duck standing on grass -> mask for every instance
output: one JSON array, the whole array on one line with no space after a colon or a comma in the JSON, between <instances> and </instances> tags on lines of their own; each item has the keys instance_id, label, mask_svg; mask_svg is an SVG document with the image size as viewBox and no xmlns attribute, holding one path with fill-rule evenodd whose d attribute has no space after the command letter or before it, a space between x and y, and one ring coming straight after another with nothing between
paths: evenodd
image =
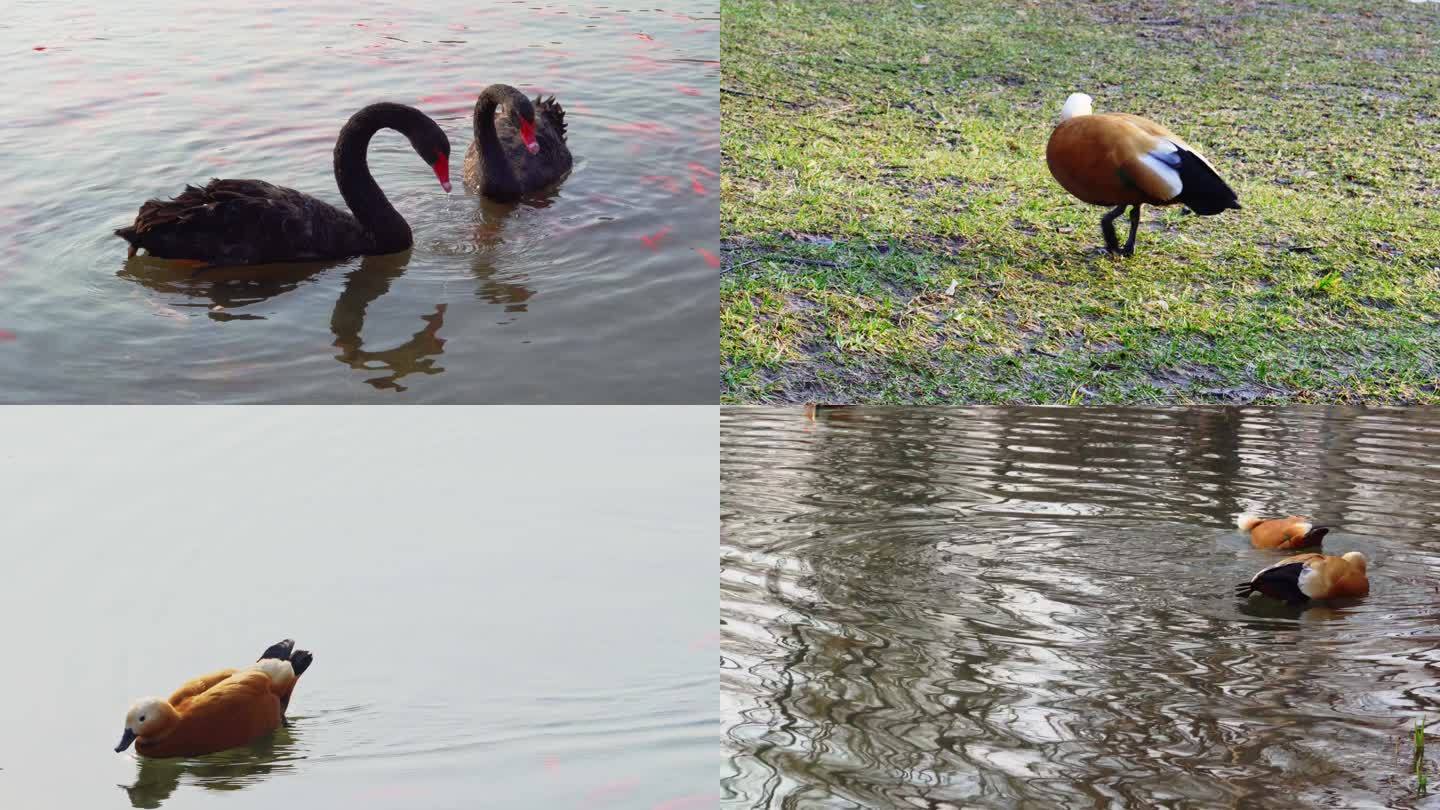
<instances>
[{"instance_id":1,"label":"duck standing on grass","mask_svg":"<svg viewBox=\"0 0 1440 810\"><path fill-rule=\"evenodd\" d=\"M1236 194L1196 150L1167 129L1144 118L1127 114L1092 114L1092 97L1076 92L1068 97L1061 111L1061 120L1048 141L1046 159L1050 172L1067 191L1084 202L1114 207L1100 221L1108 253L1132 256L1143 203L1159 206L1182 204L1201 215L1215 215L1232 208L1241 209ZM1118 243L1113 221L1131 206L1129 238L1123 247Z\"/></svg>"},{"instance_id":2,"label":"duck standing on grass","mask_svg":"<svg viewBox=\"0 0 1440 810\"><path fill-rule=\"evenodd\" d=\"M1292 556L1260 571L1248 582L1236 586L1236 596L1246 598L1255 592L1293 604L1299 604L1314 600L1362 597L1368 595L1367 559L1361 552L1349 552L1340 557L1311 553Z\"/></svg>"},{"instance_id":3,"label":"duck standing on grass","mask_svg":"<svg viewBox=\"0 0 1440 810\"><path fill-rule=\"evenodd\" d=\"M242 669L225 669L192 680L180 687L168 700L156 697L139 699L128 711L123 736L115 751L122 752L134 742L138 755L157 758L198 756L244 745L286 724L284 713L298 678L305 672L314 657L307 651L294 649L294 641L287 639L268 648L256 663Z\"/></svg>"},{"instance_id":4,"label":"duck standing on grass","mask_svg":"<svg viewBox=\"0 0 1440 810\"><path fill-rule=\"evenodd\" d=\"M1248 513L1237 515L1236 525L1239 530L1249 534L1253 548L1285 550L1319 546L1323 538L1329 531L1329 527L1317 526L1307 517L1294 515L1282 518L1264 518Z\"/></svg>"}]
</instances>

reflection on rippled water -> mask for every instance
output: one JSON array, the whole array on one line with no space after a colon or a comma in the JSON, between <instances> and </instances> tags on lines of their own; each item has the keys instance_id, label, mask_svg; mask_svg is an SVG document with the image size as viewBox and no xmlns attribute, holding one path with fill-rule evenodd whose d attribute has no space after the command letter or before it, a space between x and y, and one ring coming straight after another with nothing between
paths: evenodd
<instances>
[{"instance_id":1,"label":"reflection on rippled water","mask_svg":"<svg viewBox=\"0 0 1440 810\"><path fill-rule=\"evenodd\" d=\"M1440 709L1440 411L1144 409L823 409L810 420L800 410L726 409L722 419L722 710L728 763L721 782L728 807L1432 807L1438 800L1417 797L1404 735L1414 719ZM1279 556L1251 549L1232 526L1232 515L1244 510L1308 513L1335 529L1325 541L1327 551L1363 550L1371 559L1372 596L1356 604L1298 609L1233 599L1230 588Z\"/></svg>"},{"instance_id":2,"label":"reflection on rippled water","mask_svg":"<svg viewBox=\"0 0 1440 810\"><path fill-rule=\"evenodd\" d=\"M6 495L0 526L7 554L0 571L0 626L5 640L0 692L7 697L0 746L0 809L228 808L474 809L715 807L715 601L695 597L713 588L717 450L714 408L428 408L422 419L405 410L254 408L240 418L229 409L0 409L0 491ZM113 750L133 699L170 693L193 676L251 662L265 647L288 635L315 654L289 705L290 727L248 746L194 759L148 760Z\"/></svg>"},{"instance_id":3,"label":"reflection on rippled water","mask_svg":"<svg viewBox=\"0 0 1440 810\"><path fill-rule=\"evenodd\" d=\"M277 772L284 773L295 769L297 760L302 758L303 747L296 744L297 727L308 724L308 718L293 716L289 719L296 728L283 728L244 747L193 759L158 759L136 758L136 774L133 784L123 786L133 808L160 808L184 782L206 790L235 791L260 782Z\"/></svg>"},{"instance_id":4,"label":"reflection on rippled water","mask_svg":"<svg viewBox=\"0 0 1440 810\"><path fill-rule=\"evenodd\" d=\"M2 401L327 402L714 402L713 370L718 362L718 2L697 0L661 10L579 0L346 4L328 1L296 5L143 2L83 5L28 2L8 9L0 29L0 69L10 78L0 152L0 365ZM413 104L437 120L451 140L456 191L446 195L401 135L386 130L372 141L368 161L380 185L414 230L415 248L397 256L203 275L146 257L131 259L112 229L132 221L140 204L215 176L266 179L341 205L331 164L338 128L358 109L379 99ZM559 189L514 205L493 204L462 191L459 161L472 139L471 115L478 91L495 80L556 96L565 106L576 167Z\"/></svg>"}]
</instances>

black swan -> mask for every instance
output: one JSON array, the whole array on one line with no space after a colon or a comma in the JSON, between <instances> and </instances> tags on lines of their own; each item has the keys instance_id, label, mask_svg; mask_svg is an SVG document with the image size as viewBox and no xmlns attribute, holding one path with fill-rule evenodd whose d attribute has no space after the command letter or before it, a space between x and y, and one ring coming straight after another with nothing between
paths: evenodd
<instances>
[{"instance_id":1,"label":"black swan","mask_svg":"<svg viewBox=\"0 0 1440 810\"><path fill-rule=\"evenodd\" d=\"M445 134L435 122L413 107L392 103L376 103L361 109L342 127L334 151L334 173L340 192L353 214L298 191L257 180L212 179L204 189L188 185L182 194L170 201L152 200L142 204L134 224L114 232L129 242L131 256L141 248L159 258L197 260L218 266L329 259L393 253L412 247L412 229L384 195L368 169L366 154L371 136L384 127L400 131L432 169L447 193L450 189L448 160L451 147Z\"/></svg>"},{"instance_id":2,"label":"black swan","mask_svg":"<svg viewBox=\"0 0 1440 810\"><path fill-rule=\"evenodd\" d=\"M524 194L552 185L564 177L572 168L572 156L566 144L565 112L555 98L530 100L516 88L501 83L486 88L478 97L474 118L475 138L467 152L463 169L464 184L484 197L503 202L514 201ZM504 116L497 116L497 110L503 104Z\"/></svg>"}]
</instances>

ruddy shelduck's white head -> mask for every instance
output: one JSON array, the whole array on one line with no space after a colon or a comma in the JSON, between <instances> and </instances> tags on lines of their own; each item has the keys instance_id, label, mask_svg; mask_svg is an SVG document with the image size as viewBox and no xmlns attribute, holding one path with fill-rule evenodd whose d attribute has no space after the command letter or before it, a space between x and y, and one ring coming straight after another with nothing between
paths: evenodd
<instances>
[{"instance_id":1,"label":"ruddy shelduck's white head","mask_svg":"<svg viewBox=\"0 0 1440 810\"><path fill-rule=\"evenodd\" d=\"M1084 93L1077 92L1068 96L1061 110L1061 117L1062 121L1078 116L1089 115L1093 112L1092 97Z\"/></svg>"},{"instance_id":2,"label":"ruddy shelduck's white head","mask_svg":"<svg viewBox=\"0 0 1440 810\"><path fill-rule=\"evenodd\" d=\"M1348 562L1359 567L1363 571L1367 568L1368 562L1367 558L1361 552L1355 551L1344 553L1341 558Z\"/></svg>"},{"instance_id":3,"label":"ruddy shelduck's white head","mask_svg":"<svg viewBox=\"0 0 1440 810\"><path fill-rule=\"evenodd\" d=\"M156 697L147 697L136 701L128 711L122 738L114 751L121 752L128 748L137 737L150 736L163 730L171 721L175 711L166 700Z\"/></svg>"}]
</instances>

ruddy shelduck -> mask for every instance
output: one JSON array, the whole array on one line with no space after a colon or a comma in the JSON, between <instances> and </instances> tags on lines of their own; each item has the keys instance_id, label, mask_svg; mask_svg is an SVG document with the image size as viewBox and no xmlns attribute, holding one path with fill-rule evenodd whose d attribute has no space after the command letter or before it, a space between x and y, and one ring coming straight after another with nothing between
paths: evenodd
<instances>
[{"instance_id":1,"label":"ruddy shelduck","mask_svg":"<svg viewBox=\"0 0 1440 810\"><path fill-rule=\"evenodd\" d=\"M1241 209L1237 196L1200 153L1166 128L1144 118L1127 114L1093 114L1091 96L1076 92L1068 97L1061 110L1061 120L1050 136L1045 157L1051 174L1070 194L1087 203L1114 207L1100 220L1107 251L1125 256L1133 255L1142 204L1161 206L1183 204L1200 215L1215 215L1232 208ZM1113 221L1131 206L1129 238L1123 247L1118 242Z\"/></svg>"},{"instance_id":2,"label":"ruddy shelduck","mask_svg":"<svg viewBox=\"0 0 1440 810\"><path fill-rule=\"evenodd\" d=\"M294 649L294 641L287 639L269 647L256 663L242 669L224 669L192 680L181 686L168 700L154 697L140 699L128 710L123 735L115 751L122 752L134 742L139 755L156 758L197 756L243 745L273 731L286 722L284 714L297 681L314 658L308 651Z\"/></svg>"},{"instance_id":3,"label":"ruddy shelduck","mask_svg":"<svg viewBox=\"0 0 1440 810\"><path fill-rule=\"evenodd\" d=\"M1256 574L1251 580L1236 587L1236 595L1244 598L1253 593L1259 593L1294 604L1315 600L1362 597L1368 595L1367 559L1361 552L1349 552L1341 556L1331 556L1315 553L1302 554L1288 557Z\"/></svg>"},{"instance_id":4,"label":"ruddy shelduck","mask_svg":"<svg viewBox=\"0 0 1440 810\"><path fill-rule=\"evenodd\" d=\"M1317 526L1307 517L1293 515L1282 518L1265 518L1247 513L1237 515L1236 526L1242 532L1248 533L1253 547L1263 549L1286 550L1318 546L1329 531L1329 527Z\"/></svg>"}]
</instances>

